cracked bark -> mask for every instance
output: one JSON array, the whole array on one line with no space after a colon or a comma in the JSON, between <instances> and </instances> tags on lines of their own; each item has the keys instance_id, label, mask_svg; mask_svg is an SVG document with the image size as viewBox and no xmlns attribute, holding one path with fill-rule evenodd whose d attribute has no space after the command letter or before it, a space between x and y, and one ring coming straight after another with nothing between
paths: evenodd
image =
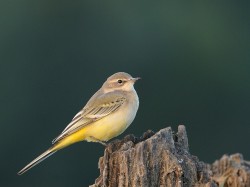
<instances>
[{"instance_id":1,"label":"cracked bark","mask_svg":"<svg viewBox=\"0 0 250 187\"><path fill-rule=\"evenodd\" d=\"M145 132L142 137L138 138L132 135L128 135L124 139L111 142L106 148L104 152L104 156L99 159L100 176L95 181L95 183L89 187L160 187L173 186L180 187L185 186L214 187L219 186L246 187L250 186L250 163L243 160L242 154L235 154L230 156L224 155L221 159L216 161L212 164L207 164L201 161L195 156L191 155L189 151L187 134L184 125L179 125L177 133L173 133L170 127L163 129L156 133L149 131Z\"/></svg>"}]
</instances>

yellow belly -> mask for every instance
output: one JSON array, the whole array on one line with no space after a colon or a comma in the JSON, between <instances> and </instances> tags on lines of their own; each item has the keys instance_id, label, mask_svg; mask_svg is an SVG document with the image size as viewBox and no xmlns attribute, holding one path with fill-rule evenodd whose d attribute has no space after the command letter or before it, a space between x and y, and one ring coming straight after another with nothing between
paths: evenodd
<instances>
[{"instance_id":1,"label":"yellow belly","mask_svg":"<svg viewBox=\"0 0 250 187\"><path fill-rule=\"evenodd\" d=\"M95 138L101 141L107 141L123 133L132 122L135 117L137 109L138 109L138 105L136 105L136 110L131 109L131 107L124 107L123 110L119 110L99 120L88 125L87 125L78 131L61 140L57 145L55 145L54 149L57 150L61 149L69 145L83 140L95 142ZM90 137L94 137L94 139L92 138Z\"/></svg>"},{"instance_id":2,"label":"yellow belly","mask_svg":"<svg viewBox=\"0 0 250 187\"><path fill-rule=\"evenodd\" d=\"M114 137L115 137L121 134L127 128L127 124L125 120L123 119L121 119L113 121L109 118L107 119L103 119L96 122L91 125L88 126L81 130L82 131L84 132L85 137L84 139L88 141L95 141L90 137L93 137L99 140L103 141L107 141ZM79 133L81 133L80 131Z\"/></svg>"},{"instance_id":3,"label":"yellow belly","mask_svg":"<svg viewBox=\"0 0 250 187\"><path fill-rule=\"evenodd\" d=\"M101 119L95 122L84 127L80 130L74 133L60 141L58 145L54 148L58 150L69 145L83 140L95 142L95 141L92 137L99 140L103 141L107 141L119 135L126 130L127 127L129 126L133 119L128 119L130 118L129 113L117 111L117 112Z\"/></svg>"},{"instance_id":4,"label":"yellow belly","mask_svg":"<svg viewBox=\"0 0 250 187\"><path fill-rule=\"evenodd\" d=\"M78 132L84 134L84 140L90 141L94 141L91 137L91 136L99 140L103 141L107 141L123 133L132 122L135 116L136 112L129 107L126 107L128 108L118 111L117 111L112 114L97 121L92 124L88 125Z\"/></svg>"}]
</instances>

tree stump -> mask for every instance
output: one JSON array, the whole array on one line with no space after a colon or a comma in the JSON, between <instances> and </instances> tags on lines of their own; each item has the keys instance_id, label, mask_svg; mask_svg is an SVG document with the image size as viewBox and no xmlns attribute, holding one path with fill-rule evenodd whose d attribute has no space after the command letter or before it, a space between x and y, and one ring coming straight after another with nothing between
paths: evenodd
<instances>
[{"instance_id":1,"label":"tree stump","mask_svg":"<svg viewBox=\"0 0 250 187\"><path fill-rule=\"evenodd\" d=\"M209 187L223 186L242 187L250 187L250 166L249 162L243 160L243 158L239 153L231 156L224 156L218 161L211 165L199 161L197 157L190 154L189 151L187 134L184 125L179 125L177 133L173 133L170 127L165 128L156 133L149 130L144 133L142 137L138 138L133 135L128 135L122 140L116 140L108 144L104 152L104 156L99 159L100 176L96 179L95 183L89 187L172 187L192 186Z\"/></svg>"}]
</instances>

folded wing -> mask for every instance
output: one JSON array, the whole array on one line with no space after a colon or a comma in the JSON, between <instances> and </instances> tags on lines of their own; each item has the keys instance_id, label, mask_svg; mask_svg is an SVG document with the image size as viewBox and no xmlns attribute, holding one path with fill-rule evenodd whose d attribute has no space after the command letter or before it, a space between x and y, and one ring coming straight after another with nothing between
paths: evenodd
<instances>
[{"instance_id":1,"label":"folded wing","mask_svg":"<svg viewBox=\"0 0 250 187\"><path fill-rule=\"evenodd\" d=\"M103 97L97 98L96 97L94 101L90 101L81 111L76 114L72 120L59 136L55 138L52 142L53 144L74 133L81 129L85 126L92 123L93 122L101 119L102 118L107 116L117 110L122 106L126 99L123 96L115 94L111 94L108 93L101 96Z\"/></svg>"}]
</instances>

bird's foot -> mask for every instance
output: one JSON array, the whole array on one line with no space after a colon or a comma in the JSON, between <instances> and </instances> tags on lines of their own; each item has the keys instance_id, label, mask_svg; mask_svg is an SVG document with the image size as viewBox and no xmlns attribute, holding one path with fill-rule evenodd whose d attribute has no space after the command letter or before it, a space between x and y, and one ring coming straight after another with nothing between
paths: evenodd
<instances>
[{"instance_id":1,"label":"bird's foot","mask_svg":"<svg viewBox=\"0 0 250 187\"><path fill-rule=\"evenodd\" d=\"M98 139L92 136L89 137L94 141L99 143L106 147L107 147L107 144L105 142Z\"/></svg>"}]
</instances>

